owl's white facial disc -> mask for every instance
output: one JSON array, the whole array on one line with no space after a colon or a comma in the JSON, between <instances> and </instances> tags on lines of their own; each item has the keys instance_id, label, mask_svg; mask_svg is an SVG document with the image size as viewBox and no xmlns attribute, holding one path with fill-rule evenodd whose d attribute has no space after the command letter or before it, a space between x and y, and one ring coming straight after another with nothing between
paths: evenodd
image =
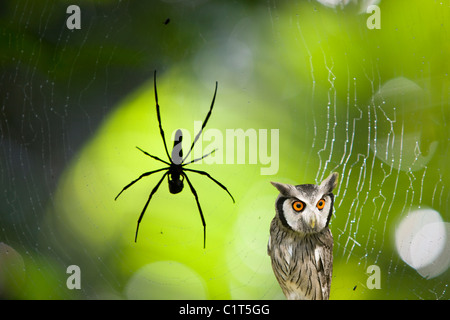
<instances>
[{"instance_id":1,"label":"owl's white facial disc","mask_svg":"<svg viewBox=\"0 0 450 320\"><path fill-rule=\"evenodd\" d=\"M317 220L313 211L310 204L300 200L296 198L287 198L283 204L283 210L281 213L284 217L288 226L294 231L307 233L312 232L316 225ZM304 207L300 212L295 209L296 204L301 201Z\"/></svg>"},{"instance_id":2,"label":"owl's white facial disc","mask_svg":"<svg viewBox=\"0 0 450 320\"><path fill-rule=\"evenodd\" d=\"M298 197L285 197L281 194L277 200L277 210L280 220L285 227L297 232L306 234L319 232L328 225L329 215L331 212L332 204L333 200L331 195L322 195L318 194L313 197L305 197L305 195L298 195Z\"/></svg>"},{"instance_id":3,"label":"owl's white facial disc","mask_svg":"<svg viewBox=\"0 0 450 320\"><path fill-rule=\"evenodd\" d=\"M281 223L287 228L297 232L307 234L320 232L327 227L332 213L334 198L332 191L336 186L338 175L337 173L332 173L319 185L310 184L296 185L297 186L275 182L271 182L280 192L276 202L276 210Z\"/></svg>"}]
</instances>

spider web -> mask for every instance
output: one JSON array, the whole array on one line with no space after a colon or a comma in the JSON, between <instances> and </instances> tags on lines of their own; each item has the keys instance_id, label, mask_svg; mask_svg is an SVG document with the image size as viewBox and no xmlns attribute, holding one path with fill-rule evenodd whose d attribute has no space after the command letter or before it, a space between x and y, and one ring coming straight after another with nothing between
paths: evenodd
<instances>
[{"instance_id":1,"label":"spider web","mask_svg":"<svg viewBox=\"0 0 450 320\"><path fill-rule=\"evenodd\" d=\"M138 6L129 1L81 3L81 30L67 30L65 1L3 1L0 5L1 45L0 103L0 263L0 296L10 298L167 298L284 299L265 252L276 192L269 182L320 183L332 170L340 174L331 226L334 237L334 269L331 298L348 299L380 298L448 299L449 231L449 166L447 162L449 146L448 3L377 2L381 13L381 29L371 30L366 26L368 1L270 1L259 5L250 1L232 5L193 0L182 4L166 1ZM157 156L164 154L153 108L152 74L158 68L158 89L166 137L180 127L193 135L193 123L204 117L216 79L219 83L216 106L208 124L209 134L240 128L246 130L279 129L279 171L273 176L260 175L262 164L239 163L203 164L198 169L207 171L227 186L237 200L233 207L223 193L199 177L190 177L198 192L208 223L207 250L201 250L202 234L193 197L186 189L176 197L160 190L139 232L143 242L132 243L136 219L154 181L125 193L119 203L112 200L122 187L144 171L157 169L133 148L137 145ZM67 289L67 266L78 265L82 271L81 290ZM381 288L371 288L369 266L379 266ZM174 215L165 214L169 202L172 212L190 212ZM228 152L226 143L222 144L223 154Z\"/></svg>"}]
</instances>

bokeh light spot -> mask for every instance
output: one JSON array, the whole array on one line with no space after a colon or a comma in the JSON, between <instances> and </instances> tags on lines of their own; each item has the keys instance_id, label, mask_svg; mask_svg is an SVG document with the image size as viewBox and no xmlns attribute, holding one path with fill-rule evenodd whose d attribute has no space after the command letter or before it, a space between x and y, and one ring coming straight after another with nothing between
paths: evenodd
<instances>
[{"instance_id":1,"label":"bokeh light spot","mask_svg":"<svg viewBox=\"0 0 450 320\"><path fill-rule=\"evenodd\" d=\"M450 263L450 243L449 238L450 224L443 221L440 215L437 211L430 209L418 209L408 214L401 222L397 228L395 236L397 250L402 260L415 269L419 274L425 278L434 278L447 270Z\"/></svg>"},{"instance_id":2,"label":"bokeh light spot","mask_svg":"<svg viewBox=\"0 0 450 320\"><path fill-rule=\"evenodd\" d=\"M174 261L158 261L144 266L135 273L128 282L125 289L125 294L127 298L136 300L145 299L155 300L156 299L170 300L195 299L207 299L207 294L206 287L203 279L193 270L184 264Z\"/></svg>"}]
</instances>

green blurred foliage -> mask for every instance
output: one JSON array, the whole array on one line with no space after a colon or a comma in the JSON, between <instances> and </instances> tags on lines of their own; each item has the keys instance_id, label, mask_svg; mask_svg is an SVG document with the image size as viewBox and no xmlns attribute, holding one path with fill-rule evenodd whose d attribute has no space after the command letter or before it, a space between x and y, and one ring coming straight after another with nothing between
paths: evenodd
<instances>
[{"instance_id":1,"label":"green blurred foliage","mask_svg":"<svg viewBox=\"0 0 450 320\"><path fill-rule=\"evenodd\" d=\"M399 258L395 245L395 230L400 220L417 207L429 207L438 211L445 222L449 217L449 78L448 3L417 1L381 1L381 30L369 30L366 25L367 15L354 4L330 9L315 1L277 1L261 4L252 1L226 4L216 1L177 3L155 1L138 4L131 1L87 1L79 4L83 14L81 31L69 31L65 27L67 1L46 1L44 5L22 1L8 1L2 4L0 43L2 104L0 121L4 146L19 145L36 157L30 170L33 181L4 183L5 200L29 192L30 186L39 189L19 205L2 206L22 211L20 220L1 208L2 240L23 254L27 280L22 290L14 289L6 297L29 299L86 298L175 299L285 299L272 272L266 246L277 192L268 182L272 180L297 184L318 182L331 171L340 172L334 214L330 225L335 241L331 299L448 299L449 271L427 280ZM204 176L189 174L198 194L207 223L207 248L203 249L203 230L194 198L187 187L178 195L169 194L165 180L149 205L141 225L137 244L133 242L136 222L149 194L161 175L155 174L140 181L114 201L120 189L144 172L157 169L160 164L139 152L135 145L163 159L165 154L156 119L152 73L158 69L158 91L163 124L167 139L179 127L194 135L194 122L203 119L211 102L215 81L219 82L216 104L207 127L225 133L227 129L279 129L279 170L275 176L260 175L261 164L193 164L192 168L206 171L225 185L237 200L234 205L224 191ZM67 265L78 264L82 271L82 290L68 290L65 285ZM367 288L367 267L374 264L381 268L381 290ZM23 171L11 165L11 177L23 177ZM36 223L40 227L30 230L25 227Z\"/></svg>"}]
</instances>

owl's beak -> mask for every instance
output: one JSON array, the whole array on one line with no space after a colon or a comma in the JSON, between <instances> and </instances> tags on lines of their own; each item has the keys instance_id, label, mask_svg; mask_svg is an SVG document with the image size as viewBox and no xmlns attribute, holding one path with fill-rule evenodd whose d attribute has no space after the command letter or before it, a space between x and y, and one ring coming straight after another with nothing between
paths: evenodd
<instances>
[{"instance_id":1,"label":"owl's beak","mask_svg":"<svg viewBox=\"0 0 450 320\"><path fill-rule=\"evenodd\" d=\"M316 221L315 217L312 217L310 223L311 228L314 228L316 223Z\"/></svg>"}]
</instances>

